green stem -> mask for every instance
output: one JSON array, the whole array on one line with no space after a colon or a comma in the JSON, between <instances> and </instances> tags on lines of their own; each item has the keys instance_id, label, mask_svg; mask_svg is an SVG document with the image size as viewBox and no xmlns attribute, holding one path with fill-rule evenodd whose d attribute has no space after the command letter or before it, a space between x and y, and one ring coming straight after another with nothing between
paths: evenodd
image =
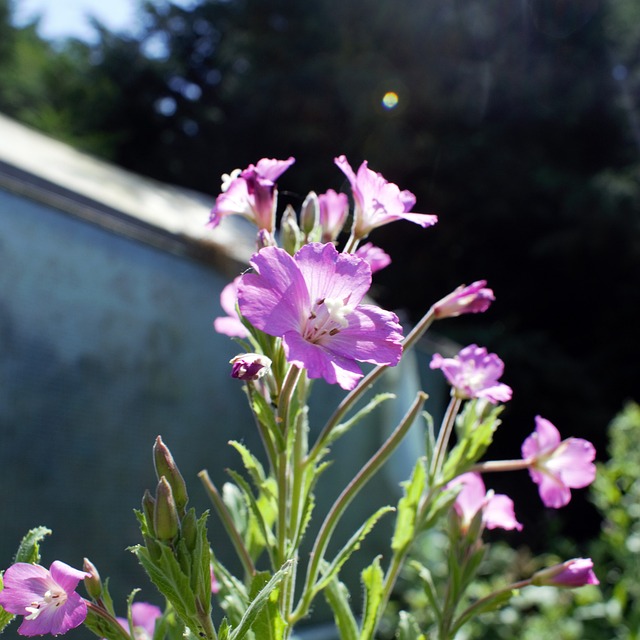
<instances>
[{"instance_id":1,"label":"green stem","mask_svg":"<svg viewBox=\"0 0 640 640\"><path fill-rule=\"evenodd\" d=\"M343 400L338 406L324 427L317 439L309 455L309 459L314 460L322 450L327 439L332 431L347 412L373 385L386 370L389 365L379 365L368 373L360 382ZM404 352L409 351L424 334L433 322L435 318L435 314L433 306L404 339L402 344Z\"/></svg>"},{"instance_id":2,"label":"green stem","mask_svg":"<svg viewBox=\"0 0 640 640\"><path fill-rule=\"evenodd\" d=\"M489 461L477 463L469 471L483 473L494 472L515 471L527 469L531 466L532 462L531 460L523 459L518 460Z\"/></svg>"},{"instance_id":3,"label":"green stem","mask_svg":"<svg viewBox=\"0 0 640 640\"><path fill-rule=\"evenodd\" d=\"M293 623L306 615L315 594L313 587L317 579L321 563L333 532L344 511L359 492L375 474L399 445L419 413L427 397L426 393L420 392L399 424L389 437L367 462L337 498L326 517L316 538L310 557L310 561L300 602L289 620Z\"/></svg>"},{"instance_id":4,"label":"green stem","mask_svg":"<svg viewBox=\"0 0 640 640\"><path fill-rule=\"evenodd\" d=\"M254 564L240 534L235 526L233 519L219 493L209 476L207 470L201 470L198 475L222 522L229 536L243 566L246 575L251 576L255 575L256 571Z\"/></svg>"},{"instance_id":5,"label":"green stem","mask_svg":"<svg viewBox=\"0 0 640 640\"><path fill-rule=\"evenodd\" d=\"M484 604L502 594L507 592L521 589L532 584L531 578L513 583L512 584L496 591L476 601L464 610L458 617L454 624L452 625L447 638L439 638L439 640L449 640L449 638L453 638L461 626L469 619L473 616L474 612L480 609Z\"/></svg>"},{"instance_id":6,"label":"green stem","mask_svg":"<svg viewBox=\"0 0 640 640\"><path fill-rule=\"evenodd\" d=\"M272 436L262 423L254 413L254 419L260 436L269 462L271 472L275 474L277 453ZM247 391L249 398L250 406L253 406L253 393L259 393L251 383L247 383Z\"/></svg>"},{"instance_id":7,"label":"green stem","mask_svg":"<svg viewBox=\"0 0 640 640\"><path fill-rule=\"evenodd\" d=\"M434 450L433 457L430 467L431 477L435 478L440 471L443 464L451 434L455 423L455 419L461 406L462 400L454 395L452 395L440 429Z\"/></svg>"},{"instance_id":8,"label":"green stem","mask_svg":"<svg viewBox=\"0 0 640 640\"><path fill-rule=\"evenodd\" d=\"M88 610L108 623L111 629L118 632L123 640L131 640L131 636L129 634L120 624L105 608L85 599L85 601Z\"/></svg>"}]
</instances>

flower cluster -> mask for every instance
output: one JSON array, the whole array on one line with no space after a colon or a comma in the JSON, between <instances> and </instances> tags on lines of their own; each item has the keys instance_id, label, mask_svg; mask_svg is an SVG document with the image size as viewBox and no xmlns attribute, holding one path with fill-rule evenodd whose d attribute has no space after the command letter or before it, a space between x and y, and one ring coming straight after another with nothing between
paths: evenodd
<instances>
[{"instance_id":1,"label":"flower cluster","mask_svg":"<svg viewBox=\"0 0 640 640\"><path fill-rule=\"evenodd\" d=\"M240 571L233 573L207 542L207 513L198 516L190 504L185 481L160 435L154 443L155 492L145 491L138 517L143 542L131 548L167 604L164 611L152 604L129 601L127 618L116 616L106 585L87 559L82 572L56 560L48 570L38 564L37 545L4 573L0 604L8 614L21 615L20 635L62 634L82 624L108 640L177 640L184 637L234 640L246 637L287 639L312 610L317 597L324 592L344 637L374 638L400 572L410 559L415 540L435 527L448 534L447 565L455 569L437 585L426 567L420 567L435 614L432 628L418 631L417 621L403 611L401 637L453 639L474 613L502 606L516 589L546 585L574 587L598 583L590 558L575 558L542 570L477 600L468 595L486 550L484 530L502 529L516 536L523 528L511 497L486 489L485 476L490 473L528 471L545 506L559 509L571 500L571 490L588 486L595 478L595 448L580 437L562 440L556 426L538 415L534 432L525 439L519 460L484 460L505 403L511 400L512 388L501 381L506 366L499 356L474 343L447 357L435 352L430 368L441 371L450 389L449 404L438 429L424 429L425 447L419 452L397 505L378 508L341 547L335 535L345 511L424 416L425 392L420 391L386 438L342 490L317 527L308 527L314 513L316 483L328 464L326 458L339 439L393 394L380 393L362 408L358 401L418 342L433 322L487 311L496 297L484 279L459 287L435 303L405 337L397 316L367 300L373 274L391 263L391 256L365 239L374 228L404 220L428 229L438 221L436 215L413 212L417 199L362 163L356 172L342 155L334 163L349 181L351 196L330 189L319 195L310 191L298 214L289 204L277 229L277 181L295 160L264 159L223 176L223 187L210 214L209 226L215 229L227 215L243 215L256 225L256 250L247 269L224 288L219 300L224 314L214 319L214 330L235 339L242 351L230 360L231 377L243 383L263 449L264 464L241 442L229 443L239 453L247 476L230 470L231 481L220 492L205 470L198 475L236 554ZM361 572L367 613L353 612L339 573L382 516L394 512L396 520L390 547ZM336 385L347 392L322 429L311 429L308 400L314 379ZM217 629L212 614L212 596L223 610ZM300 549L306 535L313 535L307 558ZM82 579L89 597L86 601L75 590Z\"/></svg>"}]
</instances>

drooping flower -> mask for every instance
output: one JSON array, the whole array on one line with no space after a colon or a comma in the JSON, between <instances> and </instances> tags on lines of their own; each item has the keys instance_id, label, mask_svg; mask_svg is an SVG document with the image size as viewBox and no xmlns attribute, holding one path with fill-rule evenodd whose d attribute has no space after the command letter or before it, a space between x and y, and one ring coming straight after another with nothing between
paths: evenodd
<instances>
[{"instance_id":1,"label":"drooping flower","mask_svg":"<svg viewBox=\"0 0 640 640\"><path fill-rule=\"evenodd\" d=\"M365 261L353 255L339 253L332 244L311 243L304 246L292 257L280 248L266 247L252 257L251 264L256 273L244 274L238 286L238 297L241 313L257 328L272 336L281 337L287 361L305 369L310 378L323 378L330 383L338 383L343 389L352 389L363 374L356 361L395 366L401 357L402 332L396 315L372 305L360 304L371 283L371 269Z\"/></svg>"},{"instance_id":2,"label":"drooping flower","mask_svg":"<svg viewBox=\"0 0 640 640\"><path fill-rule=\"evenodd\" d=\"M65 633L83 623L87 615L87 605L83 598L75 592L79 582L90 575L74 568L60 561L54 561L49 570L39 565L19 562L9 567L3 576L4 588L0 594L0 605L8 612L25 617L17 632L21 635L30 636L49 634L56 635Z\"/></svg>"},{"instance_id":3,"label":"drooping flower","mask_svg":"<svg viewBox=\"0 0 640 640\"><path fill-rule=\"evenodd\" d=\"M217 332L232 337L245 338L250 334L242 323L238 315L236 307L237 297L237 285L240 279L240 275L230 283L225 286L222 291L220 297L220 303L227 316L218 317L214 319L214 327Z\"/></svg>"},{"instance_id":4,"label":"drooping flower","mask_svg":"<svg viewBox=\"0 0 640 640\"><path fill-rule=\"evenodd\" d=\"M374 273L388 266L391 262L391 257L382 249L369 242L361 246L356 250L355 255L363 259L369 263L372 273Z\"/></svg>"},{"instance_id":5,"label":"drooping flower","mask_svg":"<svg viewBox=\"0 0 640 640\"><path fill-rule=\"evenodd\" d=\"M224 216L235 214L242 215L253 221L259 228L273 233L275 225L275 213L277 202L277 194L276 181L294 162L294 157L284 160L262 158L256 165L251 165L241 172L237 170L228 175L223 176L222 193L217 197L215 205L211 212L208 227L217 227Z\"/></svg>"},{"instance_id":6,"label":"drooping flower","mask_svg":"<svg viewBox=\"0 0 640 640\"><path fill-rule=\"evenodd\" d=\"M515 518L513 501L507 496L503 494L495 494L492 490L486 491L481 475L472 471L461 475L448 483L447 488L463 485L454 502L454 509L460 518L462 531L467 530L477 513L482 510L482 520L487 529L501 528L507 530L521 530L522 526Z\"/></svg>"},{"instance_id":7,"label":"drooping flower","mask_svg":"<svg viewBox=\"0 0 640 640\"><path fill-rule=\"evenodd\" d=\"M513 390L507 385L498 381L504 370L504 362L495 354L489 354L485 348L472 344L462 349L454 358L444 358L439 354L434 354L430 363L430 369L441 369L457 397L464 399L477 398L485 398L493 404L510 400Z\"/></svg>"},{"instance_id":8,"label":"drooping flower","mask_svg":"<svg viewBox=\"0 0 640 640\"><path fill-rule=\"evenodd\" d=\"M332 242L337 238L344 225L348 214L349 204L347 195L343 193L338 193L332 189L328 189L325 193L318 196L319 208L319 221L322 231L322 242Z\"/></svg>"},{"instance_id":9,"label":"drooping flower","mask_svg":"<svg viewBox=\"0 0 640 640\"><path fill-rule=\"evenodd\" d=\"M238 355L231 359L232 368L231 377L243 380L257 380L266 374L270 370L272 363L271 359L264 355L255 353L248 353Z\"/></svg>"},{"instance_id":10,"label":"drooping flower","mask_svg":"<svg viewBox=\"0 0 640 640\"><path fill-rule=\"evenodd\" d=\"M598 585L599 581L593 571L593 561L589 558L575 558L562 563L537 572L532 576L531 583L536 586L549 586L575 588L591 584Z\"/></svg>"},{"instance_id":11,"label":"drooping flower","mask_svg":"<svg viewBox=\"0 0 640 640\"><path fill-rule=\"evenodd\" d=\"M439 319L458 316L467 313L476 313L486 311L495 298L492 289L486 288L487 280L479 280L467 286L461 285L434 305L434 309L435 317Z\"/></svg>"},{"instance_id":12,"label":"drooping flower","mask_svg":"<svg viewBox=\"0 0 640 640\"><path fill-rule=\"evenodd\" d=\"M411 212L416 200L414 195L409 190L401 191L397 185L389 182L380 174L369 169L366 160L361 164L356 175L344 155L335 158L335 164L343 171L350 183L355 203L353 235L359 239L364 238L375 228L397 220L406 220L420 225L424 228L434 225L437 221L437 216L429 214L422 214Z\"/></svg>"},{"instance_id":13,"label":"drooping flower","mask_svg":"<svg viewBox=\"0 0 640 640\"><path fill-rule=\"evenodd\" d=\"M536 426L535 431L527 437L522 446L522 458L529 463L529 472L533 480L538 486L539 494L546 507L559 508L565 506L571 499L570 488L584 488L595 480L596 468L594 462L596 452L592 443L582 438L569 438L562 441L558 430L551 422L537 415L535 419Z\"/></svg>"},{"instance_id":14,"label":"drooping flower","mask_svg":"<svg viewBox=\"0 0 640 640\"><path fill-rule=\"evenodd\" d=\"M157 619L162 616L162 612L160 608L154 605L143 602L134 602L131 607L131 615L134 634L134 640L152 640ZM129 631L129 624L127 618L118 617L117 620L125 630Z\"/></svg>"}]
</instances>

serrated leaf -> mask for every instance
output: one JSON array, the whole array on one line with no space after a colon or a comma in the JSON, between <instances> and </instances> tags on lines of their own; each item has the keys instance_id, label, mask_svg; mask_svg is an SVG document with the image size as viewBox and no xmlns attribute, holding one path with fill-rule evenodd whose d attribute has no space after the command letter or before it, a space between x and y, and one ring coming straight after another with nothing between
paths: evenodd
<instances>
[{"instance_id":1,"label":"serrated leaf","mask_svg":"<svg viewBox=\"0 0 640 640\"><path fill-rule=\"evenodd\" d=\"M39 544L46 536L52 534L51 530L43 526L39 526L29 530L22 540L15 555L14 562L21 562L33 564L39 564L40 560Z\"/></svg>"},{"instance_id":2,"label":"serrated leaf","mask_svg":"<svg viewBox=\"0 0 640 640\"><path fill-rule=\"evenodd\" d=\"M240 455L245 468L249 474L253 481L254 485L257 490L261 490L265 477L263 466L244 445L236 441L230 441L229 443Z\"/></svg>"},{"instance_id":3,"label":"serrated leaf","mask_svg":"<svg viewBox=\"0 0 640 640\"><path fill-rule=\"evenodd\" d=\"M403 483L404 496L400 500L398 504L396 523L391 545L392 549L395 551L404 549L416 537L416 519L420 501L425 489L427 477L423 458L417 460L409 481Z\"/></svg>"},{"instance_id":4,"label":"serrated leaf","mask_svg":"<svg viewBox=\"0 0 640 640\"><path fill-rule=\"evenodd\" d=\"M289 560L275 573L267 583L253 599L246 610L239 624L229 636L229 640L242 640L251 630L252 626L263 607L268 603L272 593L290 573L293 565L293 561Z\"/></svg>"},{"instance_id":5,"label":"serrated leaf","mask_svg":"<svg viewBox=\"0 0 640 640\"><path fill-rule=\"evenodd\" d=\"M378 619L379 611L382 602L383 592L383 573L380 564L380 555L374 559L373 563L363 570L361 574L361 578L365 594L364 611L361 631L360 634L360 640L370 640L373 636Z\"/></svg>"},{"instance_id":6,"label":"serrated leaf","mask_svg":"<svg viewBox=\"0 0 640 640\"><path fill-rule=\"evenodd\" d=\"M254 632L256 639L263 640L281 640L284 636L286 624L279 611L278 601L280 589L276 587L270 594L265 604L257 615L255 620L251 626L251 630ZM268 572L260 572L253 577L250 592L250 598L255 598L258 594L266 585L271 577Z\"/></svg>"},{"instance_id":7,"label":"serrated leaf","mask_svg":"<svg viewBox=\"0 0 640 640\"><path fill-rule=\"evenodd\" d=\"M341 640L358 640L359 635L359 631L357 623L349 604L349 592L345 585L336 578L334 578L323 591L324 597L332 610L335 622L339 632L339 636Z\"/></svg>"},{"instance_id":8,"label":"serrated leaf","mask_svg":"<svg viewBox=\"0 0 640 640\"><path fill-rule=\"evenodd\" d=\"M386 506L379 509L371 516L364 523L352 536L338 553L332 562L328 564L321 577L313 588L314 596L327 586L338 574L341 568L353 553L360 548L361 543L382 516L389 512L394 511L393 507Z\"/></svg>"},{"instance_id":9,"label":"serrated leaf","mask_svg":"<svg viewBox=\"0 0 640 640\"><path fill-rule=\"evenodd\" d=\"M264 397L258 393L251 394L251 402L253 411L256 417L260 422L273 436L276 441L276 447L279 451L283 450L285 445L283 436L281 430L276 423L274 413L272 408Z\"/></svg>"}]
</instances>

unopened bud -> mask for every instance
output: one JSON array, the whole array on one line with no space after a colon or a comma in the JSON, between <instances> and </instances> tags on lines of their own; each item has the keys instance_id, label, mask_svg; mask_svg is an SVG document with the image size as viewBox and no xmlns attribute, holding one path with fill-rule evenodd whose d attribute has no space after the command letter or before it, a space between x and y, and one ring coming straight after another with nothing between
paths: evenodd
<instances>
[{"instance_id":1,"label":"unopened bud","mask_svg":"<svg viewBox=\"0 0 640 640\"><path fill-rule=\"evenodd\" d=\"M492 290L486 287L487 282L483 280L475 282L468 286L462 285L457 288L451 293L433 305L435 316L438 319L457 316L468 313L478 313L486 311L495 299L494 295Z\"/></svg>"},{"instance_id":2,"label":"unopened bud","mask_svg":"<svg viewBox=\"0 0 640 640\"><path fill-rule=\"evenodd\" d=\"M551 586L573 588L579 587L590 584L598 585L599 582L593 571L593 561L589 558L575 558L562 563L537 572L531 577L531 583L536 586Z\"/></svg>"},{"instance_id":3,"label":"unopened bud","mask_svg":"<svg viewBox=\"0 0 640 640\"><path fill-rule=\"evenodd\" d=\"M86 558L84 558L83 565L83 570L88 574L84 579L84 584L87 592L92 599L97 600L101 598L103 591L102 583L98 572L95 566Z\"/></svg>"},{"instance_id":4,"label":"unopened bud","mask_svg":"<svg viewBox=\"0 0 640 640\"><path fill-rule=\"evenodd\" d=\"M257 234L256 243L258 251L263 248L271 246L276 246L276 243L272 233L264 229L260 229Z\"/></svg>"},{"instance_id":5,"label":"unopened bud","mask_svg":"<svg viewBox=\"0 0 640 640\"><path fill-rule=\"evenodd\" d=\"M176 537L179 531L179 518L171 486L163 475L160 479L156 489L154 519L154 525L156 538L160 540L167 541L171 540Z\"/></svg>"},{"instance_id":6,"label":"unopened bud","mask_svg":"<svg viewBox=\"0 0 640 640\"><path fill-rule=\"evenodd\" d=\"M319 215L319 203L317 194L315 192L311 191L305 199L302 205L300 216L300 227L305 237L310 235L318 223Z\"/></svg>"},{"instance_id":7,"label":"unopened bud","mask_svg":"<svg viewBox=\"0 0 640 640\"><path fill-rule=\"evenodd\" d=\"M159 480L163 475L171 487L176 506L179 512L183 513L188 501L188 497L186 484L173 458L169 449L163 442L161 436L158 436L153 448L155 471Z\"/></svg>"},{"instance_id":8,"label":"unopened bud","mask_svg":"<svg viewBox=\"0 0 640 640\"><path fill-rule=\"evenodd\" d=\"M191 553L195 550L197 543L198 530L197 527L197 521L195 509L191 508L183 518L181 527L182 537L184 540L187 548Z\"/></svg>"},{"instance_id":9,"label":"unopened bud","mask_svg":"<svg viewBox=\"0 0 640 640\"><path fill-rule=\"evenodd\" d=\"M155 535L154 523L155 515L155 500L151 494L148 489L146 489L142 499L142 509L149 532L151 535Z\"/></svg>"},{"instance_id":10,"label":"unopened bud","mask_svg":"<svg viewBox=\"0 0 640 640\"><path fill-rule=\"evenodd\" d=\"M232 368L231 377L246 381L249 380L256 380L268 373L271 367L272 363L271 359L261 354L253 353L247 353L238 355L231 359Z\"/></svg>"},{"instance_id":11,"label":"unopened bud","mask_svg":"<svg viewBox=\"0 0 640 640\"><path fill-rule=\"evenodd\" d=\"M300 247L301 243L301 233L296 218L295 210L288 204L283 214L281 222L281 232L282 246L290 255L294 255Z\"/></svg>"}]
</instances>

